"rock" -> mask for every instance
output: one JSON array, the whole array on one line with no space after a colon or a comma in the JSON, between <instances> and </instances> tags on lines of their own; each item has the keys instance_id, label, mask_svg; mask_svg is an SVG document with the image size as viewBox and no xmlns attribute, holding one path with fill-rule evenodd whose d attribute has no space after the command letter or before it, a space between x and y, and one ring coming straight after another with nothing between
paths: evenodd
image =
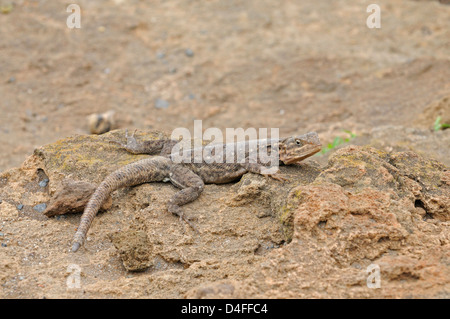
<instances>
[{"instance_id":1,"label":"rock","mask_svg":"<svg viewBox=\"0 0 450 319\"><path fill-rule=\"evenodd\" d=\"M249 279L234 284L226 298L241 298L249 295L255 298L300 297L327 297L331 289L333 297L344 298L365 298L374 297L401 298L414 297L423 298L446 296L446 288L450 283L446 261L450 245L448 222L450 218L450 193L448 167L434 160L425 158L411 152L388 153L369 147L348 146L334 153L329 160L329 164L312 183L291 189L284 211L282 221L291 226L290 243L284 248L273 251L268 257L270 262L260 264ZM186 296L214 298L223 295L212 283L192 290ZM368 289L368 268L371 264L380 269L381 289ZM432 219L424 219L417 211L417 200Z\"/></svg>"},{"instance_id":2,"label":"rock","mask_svg":"<svg viewBox=\"0 0 450 319\"><path fill-rule=\"evenodd\" d=\"M428 128L433 128L433 124L439 115L441 118L441 123L450 123L450 95L447 95L437 100L433 101L425 107L423 111L418 117L415 122L417 125Z\"/></svg>"},{"instance_id":3,"label":"rock","mask_svg":"<svg viewBox=\"0 0 450 319\"><path fill-rule=\"evenodd\" d=\"M45 179L39 182L39 186L44 188L45 187L48 185L49 180L50 179L46 178Z\"/></svg>"},{"instance_id":4,"label":"rock","mask_svg":"<svg viewBox=\"0 0 450 319\"><path fill-rule=\"evenodd\" d=\"M185 55L188 57L193 57L194 55L194 54L193 50L188 48L188 49L185 50Z\"/></svg>"},{"instance_id":5,"label":"rock","mask_svg":"<svg viewBox=\"0 0 450 319\"><path fill-rule=\"evenodd\" d=\"M165 109L169 107L170 103L168 101L161 99L157 99L155 102L155 108L161 109Z\"/></svg>"},{"instance_id":6,"label":"rock","mask_svg":"<svg viewBox=\"0 0 450 319\"><path fill-rule=\"evenodd\" d=\"M36 211L40 213L44 212L47 206L47 204L43 203L36 205L32 208Z\"/></svg>"},{"instance_id":7,"label":"rock","mask_svg":"<svg viewBox=\"0 0 450 319\"><path fill-rule=\"evenodd\" d=\"M399 126L383 126L378 128L373 129L368 136L361 138L361 144L366 145L368 144L375 148L390 152L393 151L397 152L408 151L412 151L427 158L433 158L448 166L450 165L450 158L447 153L446 148L441 146L450 144L450 130L440 131L434 131L427 129L406 128Z\"/></svg>"},{"instance_id":8,"label":"rock","mask_svg":"<svg viewBox=\"0 0 450 319\"><path fill-rule=\"evenodd\" d=\"M237 192L233 192L232 196L227 200L228 205L233 206L241 206L245 205L248 201L259 200L267 196L267 194L263 194L267 184L265 179L257 179L251 178L247 176L244 176L239 184L239 189L238 187Z\"/></svg>"},{"instance_id":9,"label":"rock","mask_svg":"<svg viewBox=\"0 0 450 319\"><path fill-rule=\"evenodd\" d=\"M116 128L115 112L111 110L101 114L92 114L88 116L88 120L89 130L91 134L103 134L115 128Z\"/></svg>"},{"instance_id":10,"label":"rock","mask_svg":"<svg viewBox=\"0 0 450 319\"><path fill-rule=\"evenodd\" d=\"M67 179L61 182L59 187L55 192L50 201L50 203L44 214L48 217L70 213L78 213L83 211L86 205L97 186L94 184L88 182L71 180L72 179ZM101 210L106 210L110 208L113 202L110 197L102 206Z\"/></svg>"},{"instance_id":11,"label":"rock","mask_svg":"<svg viewBox=\"0 0 450 319\"><path fill-rule=\"evenodd\" d=\"M151 256L152 246L148 239L146 232L138 229L134 227L130 227L128 230L117 232L109 236L111 241L118 251L124 267L129 271L143 271L150 267L152 263L150 258Z\"/></svg>"},{"instance_id":12,"label":"rock","mask_svg":"<svg viewBox=\"0 0 450 319\"><path fill-rule=\"evenodd\" d=\"M81 255L73 257L92 260L83 264L83 274L90 283L83 288L87 296L109 296L112 290L124 296L136 295L205 298L426 298L446 296L449 281L447 259L450 246L449 225L449 197L450 177L447 165L413 151L350 145L330 152L327 166L318 165L319 156L295 165L280 167L281 172L289 181L281 182L252 173L246 174L236 183L221 185L206 185L200 198L182 207L201 232L201 237L167 210L167 202L178 191L173 185L162 183L147 183L112 193L114 205L106 213L96 216ZM14 270L6 273L7 279L22 271L21 263L27 259L34 262L28 251L44 257L52 274L59 274L61 267L67 267L65 256L79 220L79 216L48 220L31 208L18 213L15 203L25 203L27 208L40 203L48 203L46 214L51 215L74 209L73 204L80 202L80 212L94 188L110 173L120 167L149 156L130 154L110 141L125 142L124 130L118 130L99 135L74 136L39 148L20 167L0 174L1 219L5 222L4 234L13 234L11 249L4 249L7 261L21 260ZM370 289L367 284L372 267L378 267L381 278L381 289ZM163 135L159 132L137 131L137 140L157 139ZM141 271L152 268L138 275L124 275L122 265L128 271ZM50 181L45 189L38 186L38 182L46 178ZM39 281L47 283L47 275L36 274ZM65 278L61 276L53 287L58 287ZM27 249L15 251L16 243ZM80 190L87 188L84 196Z\"/></svg>"},{"instance_id":13,"label":"rock","mask_svg":"<svg viewBox=\"0 0 450 319\"><path fill-rule=\"evenodd\" d=\"M49 193L53 194L61 188L60 184L63 180L68 179L75 181L83 181L96 184L100 183L107 175L118 168L135 161L148 157L147 155L134 155L129 153L116 144L111 142L117 141L126 142L125 135L125 130L116 130L100 135L76 135L57 142L40 147L34 150L34 154L24 165L29 166L29 170L33 173L36 166L44 171L46 175L52 183L49 184ZM135 135L137 139L142 139L147 140L160 138L165 135L158 131L150 132L137 131Z\"/></svg>"}]
</instances>

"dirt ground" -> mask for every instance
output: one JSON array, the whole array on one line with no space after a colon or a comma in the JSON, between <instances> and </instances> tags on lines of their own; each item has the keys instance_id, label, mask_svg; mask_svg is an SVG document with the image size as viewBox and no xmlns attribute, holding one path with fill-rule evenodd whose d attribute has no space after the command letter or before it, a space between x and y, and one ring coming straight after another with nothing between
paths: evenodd
<instances>
[{"instance_id":1,"label":"dirt ground","mask_svg":"<svg viewBox=\"0 0 450 319\"><path fill-rule=\"evenodd\" d=\"M381 28L370 29L366 25L368 1L214 0L210 1L156 0L76 1L81 6L81 29L68 29L66 7L75 1L51 1L0 0L0 173L20 166L36 148L76 134L89 134L88 115L115 111L116 128L170 131L179 127L193 128L194 120L203 120L203 128L279 128L281 136L316 131L325 146L337 137L348 138L350 132L356 134L355 144L374 143L387 151L391 148L408 149L450 165L450 130L433 131L433 124L440 115L442 123L450 123L450 6L436 1L385 0L376 2L381 7ZM98 255L90 260L79 258L86 265L102 260L102 269L91 268L90 275L103 281L90 280L102 289L88 291L88 295L67 293L55 288L55 269L45 270L30 260L17 268L6 261L3 266L21 270L14 277L17 282L2 286L6 297L158 297L157 292L120 294L106 284L112 280L129 276L125 270L111 271L121 263L109 255ZM26 222L19 222L14 230L23 236L46 236L38 231L33 233ZM20 282L20 278L33 276L33 271L41 280ZM314 158L320 164L327 164L327 155ZM172 271L181 271L184 265L174 262ZM182 293L170 292L165 297L183 297ZM71 231L79 216L70 216ZM52 250L54 260L61 260L62 256ZM169 283L174 281L171 273L165 278ZM111 272L110 276L99 275L100 271ZM238 274L235 279L245 278L245 274ZM112 258L112 266L103 262Z\"/></svg>"},{"instance_id":2,"label":"dirt ground","mask_svg":"<svg viewBox=\"0 0 450 319\"><path fill-rule=\"evenodd\" d=\"M369 29L366 25L368 1L224 1L81 1L81 29L69 29L66 25L68 1L13 1L11 13L1 14L0 45L0 133L0 170L19 166L34 148L74 134L88 133L86 116L113 110L126 128L151 128L170 132L177 127L192 128L194 119L203 119L203 128L212 127L277 127L282 135L316 130L327 143L344 130L360 133L381 125L417 126L416 121L430 103L440 100L449 94L450 63L449 58L449 7L436 1L381 1L381 29ZM436 111L420 123L420 127L430 128L437 116ZM167 108L158 109L154 105L159 98L170 103ZM194 56L185 54L189 48Z\"/></svg>"}]
</instances>

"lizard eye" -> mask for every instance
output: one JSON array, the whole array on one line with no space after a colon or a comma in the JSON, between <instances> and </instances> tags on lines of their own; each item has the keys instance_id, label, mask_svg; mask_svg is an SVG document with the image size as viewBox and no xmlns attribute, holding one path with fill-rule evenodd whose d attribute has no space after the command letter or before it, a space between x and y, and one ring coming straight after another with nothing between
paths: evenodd
<instances>
[{"instance_id":1,"label":"lizard eye","mask_svg":"<svg viewBox=\"0 0 450 319\"><path fill-rule=\"evenodd\" d=\"M301 145L301 141L300 140L296 140L296 143L297 145Z\"/></svg>"}]
</instances>

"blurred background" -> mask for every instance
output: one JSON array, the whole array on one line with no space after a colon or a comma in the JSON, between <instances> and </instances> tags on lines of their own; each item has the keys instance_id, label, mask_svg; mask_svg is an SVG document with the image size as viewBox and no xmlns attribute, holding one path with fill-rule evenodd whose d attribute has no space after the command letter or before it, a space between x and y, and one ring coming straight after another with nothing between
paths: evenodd
<instances>
[{"instance_id":1,"label":"blurred background","mask_svg":"<svg viewBox=\"0 0 450 319\"><path fill-rule=\"evenodd\" d=\"M170 132L177 127L192 128L194 119L203 119L203 128L278 127L282 135L316 130L328 149L351 139L358 143L376 142L388 149L393 138L399 147L415 147L449 165L449 135L443 124L450 123L450 6L442 1L385 0L376 2L381 9L381 28L369 29L365 23L370 14L366 10L373 0L308 1L282 0L198 0L20 1L0 0L0 171L20 165L36 147L76 134L89 134L99 122L107 120L106 128L155 129ZM69 29L65 23L71 13L65 10L72 2L81 6L81 28Z\"/></svg>"}]
</instances>

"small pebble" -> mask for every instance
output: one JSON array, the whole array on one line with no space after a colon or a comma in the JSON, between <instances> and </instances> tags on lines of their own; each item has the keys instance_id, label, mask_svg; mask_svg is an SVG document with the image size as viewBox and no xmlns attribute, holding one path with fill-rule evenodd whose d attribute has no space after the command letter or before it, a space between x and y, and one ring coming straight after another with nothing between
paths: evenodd
<instances>
[{"instance_id":1,"label":"small pebble","mask_svg":"<svg viewBox=\"0 0 450 319\"><path fill-rule=\"evenodd\" d=\"M14 79L16 78L12 76L12 78L11 76L8 80L8 83L14 83L16 79Z\"/></svg>"},{"instance_id":2,"label":"small pebble","mask_svg":"<svg viewBox=\"0 0 450 319\"><path fill-rule=\"evenodd\" d=\"M165 109L169 107L170 103L168 101L161 99L157 99L155 102L155 107L159 109Z\"/></svg>"},{"instance_id":3,"label":"small pebble","mask_svg":"<svg viewBox=\"0 0 450 319\"><path fill-rule=\"evenodd\" d=\"M36 115L32 110L28 109L27 108L26 113L27 117L31 119L32 117L33 119Z\"/></svg>"},{"instance_id":4,"label":"small pebble","mask_svg":"<svg viewBox=\"0 0 450 319\"><path fill-rule=\"evenodd\" d=\"M111 110L101 114L92 114L87 117L89 128L91 134L102 134L107 132L111 130L116 124L115 111Z\"/></svg>"},{"instance_id":5,"label":"small pebble","mask_svg":"<svg viewBox=\"0 0 450 319\"><path fill-rule=\"evenodd\" d=\"M194 55L194 54L193 50L189 49L186 49L185 52L186 56L191 57L195 56Z\"/></svg>"},{"instance_id":6,"label":"small pebble","mask_svg":"<svg viewBox=\"0 0 450 319\"><path fill-rule=\"evenodd\" d=\"M2 232L0 232L0 236L4 236L4 233Z\"/></svg>"},{"instance_id":7,"label":"small pebble","mask_svg":"<svg viewBox=\"0 0 450 319\"><path fill-rule=\"evenodd\" d=\"M45 179L39 182L39 186L42 187L46 187L48 184L49 180L50 179L46 178Z\"/></svg>"},{"instance_id":8,"label":"small pebble","mask_svg":"<svg viewBox=\"0 0 450 319\"><path fill-rule=\"evenodd\" d=\"M35 210L40 213L44 212L47 206L45 203L40 204L36 205L32 208Z\"/></svg>"},{"instance_id":9,"label":"small pebble","mask_svg":"<svg viewBox=\"0 0 450 319\"><path fill-rule=\"evenodd\" d=\"M24 206L23 204L19 204L18 206L17 204L17 209L20 210L22 210Z\"/></svg>"},{"instance_id":10,"label":"small pebble","mask_svg":"<svg viewBox=\"0 0 450 319\"><path fill-rule=\"evenodd\" d=\"M157 55L158 60L159 59L163 59L165 57L165 53L163 52L158 52Z\"/></svg>"},{"instance_id":11,"label":"small pebble","mask_svg":"<svg viewBox=\"0 0 450 319\"><path fill-rule=\"evenodd\" d=\"M7 247L7 244L6 243L2 243L1 246L3 247Z\"/></svg>"}]
</instances>

